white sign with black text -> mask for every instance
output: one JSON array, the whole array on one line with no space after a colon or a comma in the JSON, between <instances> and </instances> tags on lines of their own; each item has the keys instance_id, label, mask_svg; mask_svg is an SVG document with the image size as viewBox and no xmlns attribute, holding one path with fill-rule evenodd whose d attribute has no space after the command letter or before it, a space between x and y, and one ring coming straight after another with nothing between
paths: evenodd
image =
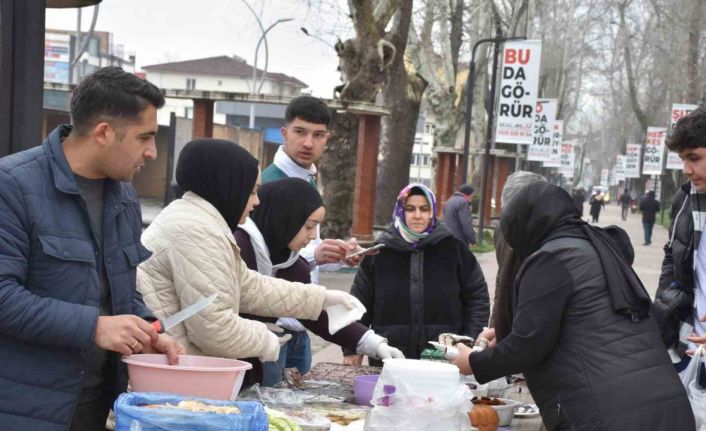
<instances>
[{"instance_id":1,"label":"white sign with black text","mask_svg":"<svg viewBox=\"0 0 706 431\"><path fill-rule=\"evenodd\" d=\"M552 144L552 140L554 133L554 124L556 117L557 99L538 99L536 105L534 117L533 143L528 147L527 160L532 161L539 161L543 162L551 160Z\"/></svg>"},{"instance_id":2,"label":"white sign with black text","mask_svg":"<svg viewBox=\"0 0 706 431\"><path fill-rule=\"evenodd\" d=\"M527 40L523 41L512 41L504 43L502 74L496 120L496 129L495 142L531 145L533 140L534 111L537 99L542 44L541 40Z\"/></svg>"},{"instance_id":3,"label":"white sign with black text","mask_svg":"<svg viewBox=\"0 0 706 431\"><path fill-rule=\"evenodd\" d=\"M641 145L637 144L626 144L626 163L625 174L626 178L640 178L640 167Z\"/></svg>"},{"instance_id":4,"label":"white sign with black text","mask_svg":"<svg viewBox=\"0 0 706 431\"><path fill-rule=\"evenodd\" d=\"M645 175L661 175L663 166L665 142L667 132L667 128L653 127L648 127L647 133L647 137L643 159L643 166L642 173Z\"/></svg>"}]
</instances>

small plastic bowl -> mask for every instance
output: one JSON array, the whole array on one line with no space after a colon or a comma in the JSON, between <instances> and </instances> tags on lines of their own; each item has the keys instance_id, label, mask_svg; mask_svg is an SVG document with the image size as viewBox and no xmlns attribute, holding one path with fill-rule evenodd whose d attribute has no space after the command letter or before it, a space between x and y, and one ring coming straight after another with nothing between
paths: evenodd
<instances>
[{"instance_id":1,"label":"small plastic bowl","mask_svg":"<svg viewBox=\"0 0 706 431\"><path fill-rule=\"evenodd\" d=\"M513 420L515 408L519 406L521 403L510 399L498 398L501 401L505 403L504 405L492 406L497 412L499 417L499 421L498 425L502 427L509 426Z\"/></svg>"},{"instance_id":2,"label":"small plastic bowl","mask_svg":"<svg viewBox=\"0 0 706 431\"><path fill-rule=\"evenodd\" d=\"M160 392L220 400L234 400L241 388L246 371L252 368L251 364L243 361L222 358L187 355L179 355L179 365L169 365L166 355L158 354L134 354L122 359L128 366L128 371L132 390L138 392Z\"/></svg>"},{"instance_id":3,"label":"small plastic bowl","mask_svg":"<svg viewBox=\"0 0 706 431\"><path fill-rule=\"evenodd\" d=\"M372 398L374 389L380 376L381 375L362 375L354 377L354 393L356 404L360 405L369 406Z\"/></svg>"}]
</instances>

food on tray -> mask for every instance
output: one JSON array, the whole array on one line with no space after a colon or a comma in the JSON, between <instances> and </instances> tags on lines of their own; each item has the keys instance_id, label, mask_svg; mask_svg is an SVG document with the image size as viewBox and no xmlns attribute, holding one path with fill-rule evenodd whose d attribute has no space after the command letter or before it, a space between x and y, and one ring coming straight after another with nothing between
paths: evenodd
<instances>
[{"instance_id":1,"label":"food on tray","mask_svg":"<svg viewBox=\"0 0 706 431\"><path fill-rule=\"evenodd\" d=\"M361 411L360 412L344 411L330 411L326 413L327 417L331 422L346 426L355 421L365 419L365 413Z\"/></svg>"},{"instance_id":2,"label":"food on tray","mask_svg":"<svg viewBox=\"0 0 706 431\"><path fill-rule=\"evenodd\" d=\"M474 338L467 336L460 335L448 333L443 333L439 335L439 343L444 345L448 347L453 347L459 344L463 344L467 346L472 348L474 344Z\"/></svg>"},{"instance_id":3,"label":"food on tray","mask_svg":"<svg viewBox=\"0 0 706 431\"><path fill-rule=\"evenodd\" d=\"M216 413L221 414L239 414L241 413L239 408L235 406L224 406L208 405L198 401L192 400L185 400L179 402L176 406L169 403L161 404L152 404L146 405L143 407L156 409L159 408L176 409L194 412Z\"/></svg>"},{"instance_id":4,"label":"food on tray","mask_svg":"<svg viewBox=\"0 0 706 431\"><path fill-rule=\"evenodd\" d=\"M475 405L483 405L494 406L505 405L506 403L497 398L483 397L473 397L472 402Z\"/></svg>"}]
</instances>

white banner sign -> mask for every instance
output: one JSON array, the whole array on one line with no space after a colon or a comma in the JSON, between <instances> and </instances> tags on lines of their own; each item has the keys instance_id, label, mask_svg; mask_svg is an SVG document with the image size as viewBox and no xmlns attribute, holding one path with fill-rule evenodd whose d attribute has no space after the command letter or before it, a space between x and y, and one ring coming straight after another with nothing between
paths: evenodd
<instances>
[{"instance_id":1,"label":"white banner sign","mask_svg":"<svg viewBox=\"0 0 706 431\"><path fill-rule=\"evenodd\" d=\"M616 159L615 172L615 177L618 182L626 180L625 172L626 168L626 155L617 155Z\"/></svg>"},{"instance_id":2,"label":"white banner sign","mask_svg":"<svg viewBox=\"0 0 706 431\"><path fill-rule=\"evenodd\" d=\"M645 192L654 191L655 193L655 199L659 201L661 200L661 193L662 183L661 179L653 176L645 182Z\"/></svg>"},{"instance_id":3,"label":"white banner sign","mask_svg":"<svg viewBox=\"0 0 706 431\"><path fill-rule=\"evenodd\" d=\"M640 167L641 145L637 144L626 144L626 163L625 174L626 178L640 178Z\"/></svg>"},{"instance_id":4,"label":"white banner sign","mask_svg":"<svg viewBox=\"0 0 706 431\"><path fill-rule=\"evenodd\" d=\"M608 187L608 183L609 171L608 169L602 169L601 172L600 185L604 187Z\"/></svg>"},{"instance_id":5,"label":"white banner sign","mask_svg":"<svg viewBox=\"0 0 706 431\"><path fill-rule=\"evenodd\" d=\"M543 167L557 168L561 166L561 145L563 142L563 120L555 120L553 130L554 128L554 133L551 142L551 147L550 156L549 160L543 163Z\"/></svg>"},{"instance_id":6,"label":"white banner sign","mask_svg":"<svg viewBox=\"0 0 706 431\"><path fill-rule=\"evenodd\" d=\"M496 142L532 145L533 139L534 111L537 99L538 84L541 56L541 40L530 40L528 41L513 41L504 43L503 57L502 78L500 85L500 94L496 124Z\"/></svg>"},{"instance_id":7,"label":"white banner sign","mask_svg":"<svg viewBox=\"0 0 706 431\"><path fill-rule=\"evenodd\" d=\"M544 162L551 160L552 145L552 141L554 133L554 124L556 116L557 99L538 99L535 110L534 117L533 143L528 148L527 160Z\"/></svg>"},{"instance_id":8,"label":"white banner sign","mask_svg":"<svg viewBox=\"0 0 706 431\"><path fill-rule=\"evenodd\" d=\"M673 130L678 120L687 115L699 107L698 105L686 104L673 104L670 119L670 131ZM683 163L678 154L668 150L667 153L666 169L676 170L677 169L683 169Z\"/></svg>"},{"instance_id":9,"label":"white banner sign","mask_svg":"<svg viewBox=\"0 0 706 431\"><path fill-rule=\"evenodd\" d=\"M561 165L559 168L559 173L568 179L573 178L574 174L575 162L574 142L567 142L561 144Z\"/></svg>"},{"instance_id":10,"label":"white banner sign","mask_svg":"<svg viewBox=\"0 0 706 431\"><path fill-rule=\"evenodd\" d=\"M665 140L667 132L667 128L648 127L647 134L647 138L643 160L643 166L642 173L645 175L661 175L662 171L664 155Z\"/></svg>"}]
</instances>

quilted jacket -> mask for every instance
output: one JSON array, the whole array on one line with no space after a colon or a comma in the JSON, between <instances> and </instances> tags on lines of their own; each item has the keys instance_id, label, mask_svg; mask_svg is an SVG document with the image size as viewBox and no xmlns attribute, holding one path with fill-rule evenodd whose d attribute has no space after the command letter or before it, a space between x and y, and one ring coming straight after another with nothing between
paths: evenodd
<instances>
[{"instance_id":1,"label":"quilted jacket","mask_svg":"<svg viewBox=\"0 0 706 431\"><path fill-rule=\"evenodd\" d=\"M264 360L275 360L279 353L279 344L276 336L267 329L264 323L242 318L238 314L245 313L268 317L292 316L303 319L316 320L322 311L325 290L322 286L293 283L261 275L248 269L240 254L240 250L226 222L214 206L194 193L188 191L182 198L173 202L163 210L142 235L142 243L153 252L152 257L138 267L138 288L143 295L145 302L159 318L165 318L206 296L218 292L218 298L202 311L171 329L170 334L186 347L189 354L235 358L258 357Z\"/></svg>"}]
</instances>

